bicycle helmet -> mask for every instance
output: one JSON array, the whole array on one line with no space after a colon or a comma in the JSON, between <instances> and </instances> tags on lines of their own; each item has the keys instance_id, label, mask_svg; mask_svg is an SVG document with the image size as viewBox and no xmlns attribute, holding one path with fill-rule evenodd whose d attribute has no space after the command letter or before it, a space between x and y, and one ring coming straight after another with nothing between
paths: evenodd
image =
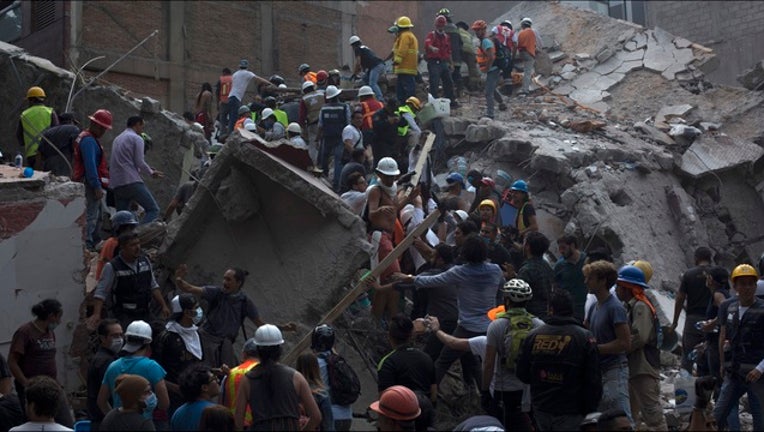
<instances>
[{"instance_id":1,"label":"bicycle helmet","mask_svg":"<svg viewBox=\"0 0 764 432\"><path fill-rule=\"evenodd\" d=\"M509 298L514 303L522 303L531 300L532 296L532 289L528 283L521 279L511 279L506 283L502 289L502 292L505 298Z\"/></svg>"}]
</instances>

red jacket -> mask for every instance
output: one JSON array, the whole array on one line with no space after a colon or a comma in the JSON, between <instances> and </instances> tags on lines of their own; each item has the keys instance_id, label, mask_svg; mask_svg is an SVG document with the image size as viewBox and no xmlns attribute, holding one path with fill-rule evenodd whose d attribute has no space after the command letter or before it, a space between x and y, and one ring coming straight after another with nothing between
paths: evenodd
<instances>
[{"instance_id":1,"label":"red jacket","mask_svg":"<svg viewBox=\"0 0 764 432\"><path fill-rule=\"evenodd\" d=\"M425 60L451 60L451 51L450 38L448 34L444 32L439 35L435 30L428 33L425 39ZM438 48L438 52L431 51L430 47L434 47Z\"/></svg>"}]
</instances>

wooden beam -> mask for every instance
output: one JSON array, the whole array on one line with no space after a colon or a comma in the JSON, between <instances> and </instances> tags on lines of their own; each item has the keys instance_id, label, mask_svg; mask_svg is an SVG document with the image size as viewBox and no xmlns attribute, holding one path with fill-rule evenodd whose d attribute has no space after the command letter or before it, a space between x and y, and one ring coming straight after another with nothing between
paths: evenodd
<instances>
[{"instance_id":1,"label":"wooden beam","mask_svg":"<svg viewBox=\"0 0 764 432\"><path fill-rule=\"evenodd\" d=\"M373 269L367 272L358 280L353 288L328 312L324 316L316 325L326 324L330 324L342 314L361 294L367 290L365 282L368 278L373 278L378 276L413 244L414 240L423 234L437 219L440 215L440 211L436 209L420 224L410 233ZM312 332L308 332L292 349L283 359L283 364L291 364L295 361L297 356L309 347Z\"/></svg>"}]
</instances>

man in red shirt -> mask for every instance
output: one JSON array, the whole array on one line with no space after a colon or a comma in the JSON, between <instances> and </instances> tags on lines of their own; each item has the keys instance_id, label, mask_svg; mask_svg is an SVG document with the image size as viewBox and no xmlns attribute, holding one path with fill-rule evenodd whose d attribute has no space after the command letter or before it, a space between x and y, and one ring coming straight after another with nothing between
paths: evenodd
<instances>
[{"instance_id":1,"label":"man in red shirt","mask_svg":"<svg viewBox=\"0 0 764 432\"><path fill-rule=\"evenodd\" d=\"M535 33L532 28L532 20L526 17L522 19L521 24L522 29L518 35L518 40L513 55L514 58L518 58L516 53L520 54L519 60L523 62L523 78L521 95L527 95L529 92L529 87L534 70L536 50L536 38Z\"/></svg>"},{"instance_id":2,"label":"man in red shirt","mask_svg":"<svg viewBox=\"0 0 764 432\"><path fill-rule=\"evenodd\" d=\"M450 72L453 67L450 38L444 31L447 21L443 15L439 15L435 21L435 29L428 34L425 39L425 59L427 60L430 86L429 91L432 96L437 98L439 93L438 89L442 79L445 96L451 100L451 107L455 109L458 105L455 99L454 94L453 83Z\"/></svg>"}]
</instances>

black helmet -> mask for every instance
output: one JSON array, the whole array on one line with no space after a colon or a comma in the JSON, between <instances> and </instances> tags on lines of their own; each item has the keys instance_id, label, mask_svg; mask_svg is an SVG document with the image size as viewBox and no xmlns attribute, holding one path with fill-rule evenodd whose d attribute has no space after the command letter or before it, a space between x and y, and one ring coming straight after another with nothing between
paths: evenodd
<instances>
[{"instance_id":1,"label":"black helmet","mask_svg":"<svg viewBox=\"0 0 764 432\"><path fill-rule=\"evenodd\" d=\"M314 328L311 340L311 349L317 352L322 352L330 350L333 346L335 341L335 330L330 326L325 323Z\"/></svg>"},{"instance_id":2,"label":"black helmet","mask_svg":"<svg viewBox=\"0 0 764 432\"><path fill-rule=\"evenodd\" d=\"M263 102L267 107L274 108L276 107L277 101L275 97L271 96L267 96L267 97L263 99Z\"/></svg>"},{"instance_id":3,"label":"black helmet","mask_svg":"<svg viewBox=\"0 0 764 432\"><path fill-rule=\"evenodd\" d=\"M281 84L285 84L285 82L284 78L279 75L274 74L269 78L269 82L277 86Z\"/></svg>"}]
</instances>

